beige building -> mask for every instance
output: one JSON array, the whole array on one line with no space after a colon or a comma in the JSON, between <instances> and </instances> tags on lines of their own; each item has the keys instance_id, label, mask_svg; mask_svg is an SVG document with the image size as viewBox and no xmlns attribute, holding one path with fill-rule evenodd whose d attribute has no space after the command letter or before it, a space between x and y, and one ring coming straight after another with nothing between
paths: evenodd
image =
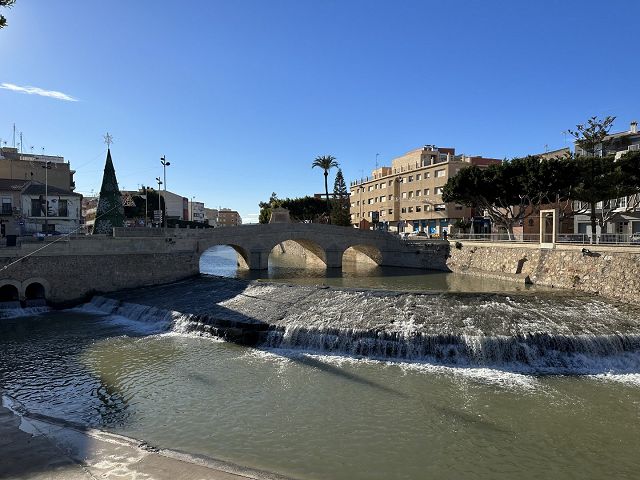
<instances>
[{"instance_id":1,"label":"beige building","mask_svg":"<svg viewBox=\"0 0 640 480\"><path fill-rule=\"evenodd\" d=\"M218 212L218 222L219 226L223 227L232 226L237 226L242 224L242 220L240 215L237 211L226 208L221 208Z\"/></svg>"},{"instance_id":2,"label":"beige building","mask_svg":"<svg viewBox=\"0 0 640 480\"><path fill-rule=\"evenodd\" d=\"M442 190L448 179L453 176L461 169L471 165L476 165L482 167L501 162L501 160L455 154L455 148L440 148L433 145L426 145L392 160L391 167L383 166L373 171L370 177L351 183L350 194L350 210L352 224L359 225L364 220L371 223L377 221L388 230L406 232L423 231L429 234L439 235L458 219L468 219L474 214L470 208L442 201Z\"/></svg>"},{"instance_id":3,"label":"beige building","mask_svg":"<svg viewBox=\"0 0 640 480\"><path fill-rule=\"evenodd\" d=\"M0 178L7 179L41 182L68 191L73 191L75 188L74 175L75 171L70 168L70 164L64 160L64 157L56 156L28 154L18 152L17 148L3 147L0 150ZM42 168L48 163L45 162L49 162L50 169Z\"/></svg>"},{"instance_id":4,"label":"beige building","mask_svg":"<svg viewBox=\"0 0 640 480\"><path fill-rule=\"evenodd\" d=\"M215 227L219 226L218 225L218 221L219 213L218 209L208 208L205 207L204 211L205 213L205 222L209 225Z\"/></svg>"}]
</instances>

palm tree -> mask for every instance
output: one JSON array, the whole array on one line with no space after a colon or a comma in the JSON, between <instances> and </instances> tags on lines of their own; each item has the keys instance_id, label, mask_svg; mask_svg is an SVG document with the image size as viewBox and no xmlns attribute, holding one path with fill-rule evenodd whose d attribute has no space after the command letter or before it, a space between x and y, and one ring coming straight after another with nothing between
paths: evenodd
<instances>
[{"instance_id":1,"label":"palm tree","mask_svg":"<svg viewBox=\"0 0 640 480\"><path fill-rule=\"evenodd\" d=\"M327 211L329 214L329 223L331 223L330 216L330 207L328 187L328 181L327 179L329 170L332 168L337 168L339 165L335 157L329 155L324 156L319 156L314 160L312 164L312 168L318 167L324 170L324 179L326 199L327 207Z\"/></svg>"}]
</instances>

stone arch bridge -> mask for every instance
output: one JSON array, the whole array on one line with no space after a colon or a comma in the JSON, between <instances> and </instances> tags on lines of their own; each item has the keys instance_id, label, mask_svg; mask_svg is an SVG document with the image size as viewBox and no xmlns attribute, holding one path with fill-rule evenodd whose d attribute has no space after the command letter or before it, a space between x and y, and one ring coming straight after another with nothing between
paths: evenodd
<instances>
[{"instance_id":1,"label":"stone arch bridge","mask_svg":"<svg viewBox=\"0 0 640 480\"><path fill-rule=\"evenodd\" d=\"M378 265L439 270L447 270L446 261L449 251L449 242L435 241L418 245L404 242L395 236L384 232L364 231L346 227L303 223L287 224L250 225L211 229L168 229L116 228L112 235L65 237L22 243L15 247L0 247L0 300L0 304L4 301L38 300L44 295L49 302L61 304L83 300L92 294L178 281L199 274L199 258L208 248L218 245L228 245L235 249L252 270L267 269L269 256L274 247L286 241L296 242L322 260L328 268L339 268L342 264L343 253L350 248L371 257Z\"/></svg>"}]
</instances>

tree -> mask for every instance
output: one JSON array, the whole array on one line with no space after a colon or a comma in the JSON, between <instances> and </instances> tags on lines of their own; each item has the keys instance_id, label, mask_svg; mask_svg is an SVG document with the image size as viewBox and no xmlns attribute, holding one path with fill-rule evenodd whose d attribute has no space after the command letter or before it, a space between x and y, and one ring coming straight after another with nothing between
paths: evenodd
<instances>
[{"instance_id":1,"label":"tree","mask_svg":"<svg viewBox=\"0 0 640 480\"><path fill-rule=\"evenodd\" d=\"M610 200L616 189L615 183L619 176L615 173L614 158L606 156L609 146L613 141L612 137L607 138L616 117L608 116L601 120L594 116L588 119L586 123L577 125L575 131L569 129L568 133L574 137L576 146L582 150L576 154L577 177L572 192L571 198L582 202L581 207L575 213L590 213L591 233L591 241L594 242L596 238L597 214L597 203Z\"/></svg>"},{"instance_id":2,"label":"tree","mask_svg":"<svg viewBox=\"0 0 640 480\"><path fill-rule=\"evenodd\" d=\"M577 203L574 213L579 214L590 212L590 216L592 236L591 241L595 242L596 237L595 233L597 224L602 230L617 214L635 211L640 207L640 154L635 152L627 154L616 160L614 156L579 156L574 159L576 170L574 177L574 183L569 197Z\"/></svg>"},{"instance_id":3,"label":"tree","mask_svg":"<svg viewBox=\"0 0 640 480\"><path fill-rule=\"evenodd\" d=\"M513 227L522 223L527 218L538 213L541 205L555 200L555 195L562 187L562 180L551 174L558 160L541 161L537 155L514 159L482 169L474 165L462 169L445 184L442 198L444 202L454 202L485 211L494 224L502 226L508 231L509 238L513 238Z\"/></svg>"},{"instance_id":4,"label":"tree","mask_svg":"<svg viewBox=\"0 0 640 480\"><path fill-rule=\"evenodd\" d=\"M10 8L11 7L15 4L15 0L0 0L0 7ZM0 29L5 27L7 24L6 18L2 15L0 13Z\"/></svg>"},{"instance_id":5,"label":"tree","mask_svg":"<svg viewBox=\"0 0 640 480\"><path fill-rule=\"evenodd\" d=\"M328 173L331 168L337 168L339 164L336 160L336 158L330 155L326 155L324 156L318 156L312 164L312 168L318 167L324 170L324 179L326 199L327 210L330 211L330 205L328 187Z\"/></svg>"},{"instance_id":6,"label":"tree","mask_svg":"<svg viewBox=\"0 0 640 480\"><path fill-rule=\"evenodd\" d=\"M331 219L333 224L343 226L351 226L351 221L349 209L349 197L346 184L341 169L338 169L334 183L333 193L334 193L333 207L331 210Z\"/></svg>"},{"instance_id":7,"label":"tree","mask_svg":"<svg viewBox=\"0 0 640 480\"><path fill-rule=\"evenodd\" d=\"M268 223L271 215L272 208L277 207L282 207L288 209L293 222L324 222L328 217L329 212L323 199L310 196L295 198L278 199L274 192L268 202L260 202L260 208L259 223Z\"/></svg>"},{"instance_id":8,"label":"tree","mask_svg":"<svg viewBox=\"0 0 640 480\"><path fill-rule=\"evenodd\" d=\"M111 157L110 149L108 149L98 204L96 212L96 219L94 225L93 233L100 234L111 234L114 227L122 227L124 224L124 209L122 203L122 196L119 190L115 172Z\"/></svg>"}]
</instances>

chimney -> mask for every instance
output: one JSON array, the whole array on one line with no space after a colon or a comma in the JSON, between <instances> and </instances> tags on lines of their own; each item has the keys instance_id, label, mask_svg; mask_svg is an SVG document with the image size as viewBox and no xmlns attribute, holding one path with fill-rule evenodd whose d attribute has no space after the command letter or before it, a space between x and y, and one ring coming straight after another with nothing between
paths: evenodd
<instances>
[{"instance_id":1,"label":"chimney","mask_svg":"<svg viewBox=\"0 0 640 480\"><path fill-rule=\"evenodd\" d=\"M639 133L638 132L637 128L638 126L638 122L634 120L634 121L631 122L630 127L630 133L635 134Z\"/></svg>"}]
</instances>

